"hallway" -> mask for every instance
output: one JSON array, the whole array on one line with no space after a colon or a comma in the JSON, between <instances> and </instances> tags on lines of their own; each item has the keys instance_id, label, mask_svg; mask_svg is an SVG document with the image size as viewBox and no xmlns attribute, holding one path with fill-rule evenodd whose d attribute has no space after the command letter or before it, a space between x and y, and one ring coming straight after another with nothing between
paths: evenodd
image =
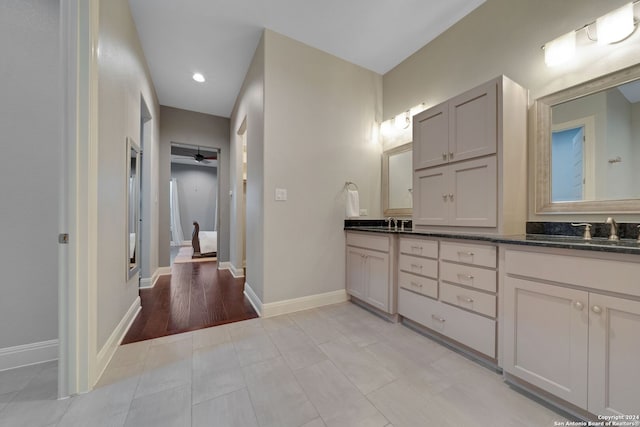
<instances>
[{"instance_id":1,"label":"hallway","mask_svg":"<svg viewBox=\"0 0 640 427\"><path fill-rule=\"evenodd\" d=\"M126 344L204 328L259 317L243 293L244 287L244 278L234 278L228 270L218 270L216 261L209 262L173 263L171 276L161 276L154 287L150 289L142 289L140 293L142 308L121 344Z\"/></svg>"}]
</instances>

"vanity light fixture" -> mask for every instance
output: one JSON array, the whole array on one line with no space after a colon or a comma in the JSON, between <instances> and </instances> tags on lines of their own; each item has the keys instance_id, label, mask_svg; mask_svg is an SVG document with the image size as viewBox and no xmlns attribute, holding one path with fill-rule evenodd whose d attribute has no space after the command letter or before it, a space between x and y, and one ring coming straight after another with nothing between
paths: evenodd
<instances>
[{"instance_id":1,"label":"vanity light fixture","mask_svg":"<svg viewBox=\"0 0 640 427\"><path fill-rule=\"evenodd\" d=\"M192 77L195 82L201 83L205 82L205 78L203 75L203 74L197 72L195 73L194 73Z\"/></svg>"},{"instance_id":2,"label":"vanity light fixture","mask_svg":"<svg viewBox=\"0 0 640 427\"><path fill-rule=\"evenodd\" d=\"M565 34L547 43L543 47L546 65L550 67L564 63L572 59L575 54L576 46L576 36L580 31L584 30L588 39L592 41L596 41L598 45L606 45L621 42L630 36L634 31L638 23L634 16L634 5L640 2L640 0L635 0L598 18L594 21L590 22L575 30ZM594 39L591 33L593 25L595 24L597 35Z\"/></svg>"},{"instance_id":3,"label":"vanity light fixture","mask_svg":"<svg viewBox=\"0 0 640 427\"><path fill-rule=\"evenodd\" d=\"M397 129L401 130L406 129L411 125L411 121L410 110L406 111L394 117L394 125Z\"/></svg>"},{"instance_id":4,"label":"vanity light fixture","mask_svg":"<svg viewBox=\"0 0 640 427\"><path fill-rule=\"evenodd\" d=\"M549 42L543 46L544 50L545 60L546 65L550 67L564 63L570 60L575 55L576 41L576 31L571 31Z\"/></svg>"},{"instance_id":5,"label":"vanity light fixture","mask_svg":"<svg viewBox=\"0 0 640 427\"><path fill-rule=\"evenodd\" d=\"M596 22L597 40L597 44L602 45L616 43L625 39L632 34L635 28L634 18L633 3L627 3L627 4L601 17L597 18Z\"/></svg>"}]
</instances>

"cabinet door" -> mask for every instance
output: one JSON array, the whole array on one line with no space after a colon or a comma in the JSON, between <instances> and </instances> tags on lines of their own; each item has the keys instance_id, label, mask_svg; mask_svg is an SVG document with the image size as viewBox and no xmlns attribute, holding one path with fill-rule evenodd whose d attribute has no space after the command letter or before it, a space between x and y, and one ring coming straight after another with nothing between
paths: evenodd
<instances>
[{"instance_id":1,"label":"cabinet door","mask_svg":"<svg viewBox=\"0 0 640 427\"><path fill-rule=\"evenodd\" d=\"M414 173L414 188L413 193L414 197L413 218L413 222L418 225L448 225L449 195L449 178L447 172L447 165L435 168L431 168L419 171Z\"/></svg>"},{"instance_id":2,"label":"cabinet door","mask_svg":"<svg viewBox=\"0 0 640 427\"><path fill-rule=\"evenodd\" d=\"M456 161L496 153L497 145L497 83L493 81L458 96L449 101L450 126L449 133L449 161Z\"/></svg>"},{"instance_id":3,"label":"cabinet door","mask_svg":"<svg viewBox=\"0 0 640 427\"><path fill-rule=\"evenodd\" d=\"M449 165L451 178L451 193L453 197L449 197L449 224L457 226L492 227L497 226L497 175L496 156L479 159Z\"/></svg>"},{"instance_id":4,"label":"cabinet door","mask_svg":"<svg viewBox=\"0 0 640 427\"><path fill-rule=\"evenodd\" d=\"M413 162L415 170L447 163L449 150L448 146L449 134L449 117L448 103L444 103L424 111L416 116L413 127L413 145L414 149Z\"/></svg>"},{"instance_id":5,"label":"cabinet door","mask_svg":"<svg viewBox=\"0 0 640 427\"><path fill-rule=\"evenodd\" d=\"M389 257L387 253L379 253L371 251L366 251L365 264L366 274L365 272L366 288L366 294L365 301L374 306L386 312L389 312L389 294L390 290L389 275Z\"/></svg>"},{"instance_id":6,"label":"cabinet door","mask_svg":"<svg viewBox=\"0 0 640 427\"><path fill-rule=\"evenodd\" d=\"M586 408L587 398L588 307L588 292L519 279L507 276L504 289L504 318L503 341L504 362L503 367L505 371L582 408Z\"/></svg>"},{"instance_id":7,"label":"cabinet door","mask_svg":"<svg viewBox=\"0 0 640 427\"><path fill-rule=\"evenodd\" d=\"M637 389L640 382L640 302L591 293L589 299L590 319L589 338L589 413L606 415L638 415L640 408L640 394Z\"/></svg>"},{"instance_id":8,"label":"cabinet door","mask_svg":"<svg viewBox=\"0 0 640 427\"><path fill-rule=\"evenodd\" d=\"M347 245L346 270L347 276L346 281L347 292L356 297L364 300L365 296L365 285L364 268L365 256L364 251Z\"/></svg>"}]
</instances>

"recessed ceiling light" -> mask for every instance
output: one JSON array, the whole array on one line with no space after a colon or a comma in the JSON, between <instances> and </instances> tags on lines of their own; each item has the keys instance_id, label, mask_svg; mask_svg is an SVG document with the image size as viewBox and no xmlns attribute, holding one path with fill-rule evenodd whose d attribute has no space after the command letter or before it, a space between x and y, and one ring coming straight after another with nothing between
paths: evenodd
<instances>
[{"instance_id":1,"label":"recessed ceiling light","mask_svg":"<svg viewBox=\"0 0 640 427\"><path fill-rule=\"evenodd\" d=\"M194 73L192 77L194 81L201 83L205 82L205 77L200 73Z\"/></svg>"}]
</instances>

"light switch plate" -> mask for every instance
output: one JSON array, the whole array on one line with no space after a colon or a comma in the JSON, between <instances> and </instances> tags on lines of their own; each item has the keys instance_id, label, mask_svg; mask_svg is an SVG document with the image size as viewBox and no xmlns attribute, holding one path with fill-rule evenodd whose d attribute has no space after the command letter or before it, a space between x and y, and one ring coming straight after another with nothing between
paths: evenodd
<instances>
[{"instance_id":1,"label":"light switch plate","mask_svg":"<svg viewBox=\"0 0 640 427\"><path fill-rule=\"evenodd\" d=\"M277 188L275 190L275 200L278 201L286 201L287 199L287 189Z\"/></svg>"}]
</instances>

